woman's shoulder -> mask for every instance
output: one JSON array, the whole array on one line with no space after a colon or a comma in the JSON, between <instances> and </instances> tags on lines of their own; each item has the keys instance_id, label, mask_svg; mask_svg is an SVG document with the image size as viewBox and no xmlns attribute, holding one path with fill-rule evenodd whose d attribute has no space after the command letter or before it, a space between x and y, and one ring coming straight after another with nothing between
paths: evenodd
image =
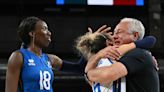
<instances>
[{"instance_id":1,"label":"woman's shoulder","mask_svg":"<svg viewBox=\"0 0 164 92\"><path fill-rule=\"evenodd\" d=\"M19 50L13 51L10 56L8 62L9 64L10 62L14 64L14 63L19 64L17 63L22 63L23 61L23 57L20 51Z\"/></svg>"},{"instance_id":2,"label":"woman's shoulder","mask_svg":"<svg viewBox=\"0 0 164 92\"><path fill-rule=\"evenodd\" d=\"M22 57L22 52L21 54L20 50L16 50L12 52L11 55L12 57L12 55L18 57Z\"/></svg>"}]
</instances>

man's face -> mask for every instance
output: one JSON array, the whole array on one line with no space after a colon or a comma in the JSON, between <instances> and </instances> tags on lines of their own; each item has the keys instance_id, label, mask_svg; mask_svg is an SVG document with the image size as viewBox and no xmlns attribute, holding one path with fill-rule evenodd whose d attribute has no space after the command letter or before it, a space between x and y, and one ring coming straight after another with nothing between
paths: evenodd
<instances>
[{"instance_id":1,"label":"man's face","mask_svg":"<svg viewBox=\"0 0 164 92\"><path fill-rule=\"evenodd\" d=\"M129 22L121 22L115 27L114 32L113 38L114 38L116 46L117 45L126 44L134 41L134 37L133 33L130 33L129 30Z\"/></svg>"}]
</instances>

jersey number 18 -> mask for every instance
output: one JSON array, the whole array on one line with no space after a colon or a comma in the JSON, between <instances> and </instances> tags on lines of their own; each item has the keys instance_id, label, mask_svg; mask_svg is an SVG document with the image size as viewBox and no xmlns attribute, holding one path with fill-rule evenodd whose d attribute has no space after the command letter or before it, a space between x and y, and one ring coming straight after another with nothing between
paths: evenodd
<instances>
[{"instance_id":1,"label":"jersey number 18","mask_svg":"<svg viewBox=\"0 0 164 92\"><path fill-rule=\"evenodd\" d=\"M40 90L45 90L43 89L50 90L50 84L51 76L49 72L47 71L40 71Z\"/></svg>"}]
</instances>

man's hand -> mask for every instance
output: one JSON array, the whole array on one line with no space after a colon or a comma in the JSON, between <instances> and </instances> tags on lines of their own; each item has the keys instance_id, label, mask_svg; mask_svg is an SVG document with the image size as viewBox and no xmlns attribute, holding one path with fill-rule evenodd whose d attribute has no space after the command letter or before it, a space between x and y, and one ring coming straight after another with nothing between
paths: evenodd
<instances>
[{"instance_id":1,"label":"man's hand","mask_svg":"<svg viewBox=\"0 0 164 92\"><path fill-rule=\"evenodd\" d=\"M156 69L159 70L158 62L157 61L155 57L153 56L152 56Z\"/></svg>"},{"instance_id":2,"label":"man's hand","mask_svg":"<svg viewBox=\"0 0 164 92\"><path fill-rule=\"evenodd\" d=\"M152 56L153 62L154 64L156 69L159 70L158 62L156 58L153 56L151 52L147 52Z\"/></svg>"}]
</instances>

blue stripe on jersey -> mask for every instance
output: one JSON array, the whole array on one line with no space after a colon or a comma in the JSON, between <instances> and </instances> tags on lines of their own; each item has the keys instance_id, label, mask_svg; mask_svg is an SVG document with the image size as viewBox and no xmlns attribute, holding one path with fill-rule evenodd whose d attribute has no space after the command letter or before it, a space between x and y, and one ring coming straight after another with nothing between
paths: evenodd
<instances>
[{"instance_id":1,"label":"blue stripe on jersey","mask_svg":"<svg viewBox=\"0 0 164 92\"><path fill-rule=\"evenodd\" d=\"M108 58L109 62L111 62L113 64L112 60Z\"/></svg>"},{"instance_id":2,"label":"blue stripe on jersey","mask_svg":"<svg viewBox=\"0 0 164 92\"><path fill-rule=\"evenodd\" d=\"M113 92L121 92L121 78L113 82Z\"/></svg>"},{"instance_id":3,"label":"blue stripe on jersey","mask_svg":"<svg viewBox=\"0 0 164 92\"><path fill-rule=\"evenodd\" d=\"M101 92L100 87L100 83L96 83L96 85L94 87L94 92L96 92L96 89L99 91L97 92Z\"/></svg>"},{"instance_id":4,"label":"blue stripe on jersey","mask_svg":"<svg viewBox=\"0 0 164 92\"><path fill-rule=\"evenodd\" d=\"M113 92L116 92L116 81L114 81L113 84Z\"/></svg>"},{"instance_id":5,"label":"blue stripe on jersey","mask_svg":"<svg viewBox=\"0 0 164 92\"><path fill-rule=\"evenodd\" d=\"M119 79L115 81L113 83L113 92L121 92L121 79ZM111 61L112 65L113 63L111 59L108 59L110 63Z\"/></svg>"},{"instance_id":6,"label":"blue stripe on jersey","mask_svg":"<svg viewBox=\"0 0 164 92\"><path fill-rule=\"evenodd\" d=\"M118 92L121 92L121 79L122 78L118 79Z\"/></svg>"}]
</instances>

